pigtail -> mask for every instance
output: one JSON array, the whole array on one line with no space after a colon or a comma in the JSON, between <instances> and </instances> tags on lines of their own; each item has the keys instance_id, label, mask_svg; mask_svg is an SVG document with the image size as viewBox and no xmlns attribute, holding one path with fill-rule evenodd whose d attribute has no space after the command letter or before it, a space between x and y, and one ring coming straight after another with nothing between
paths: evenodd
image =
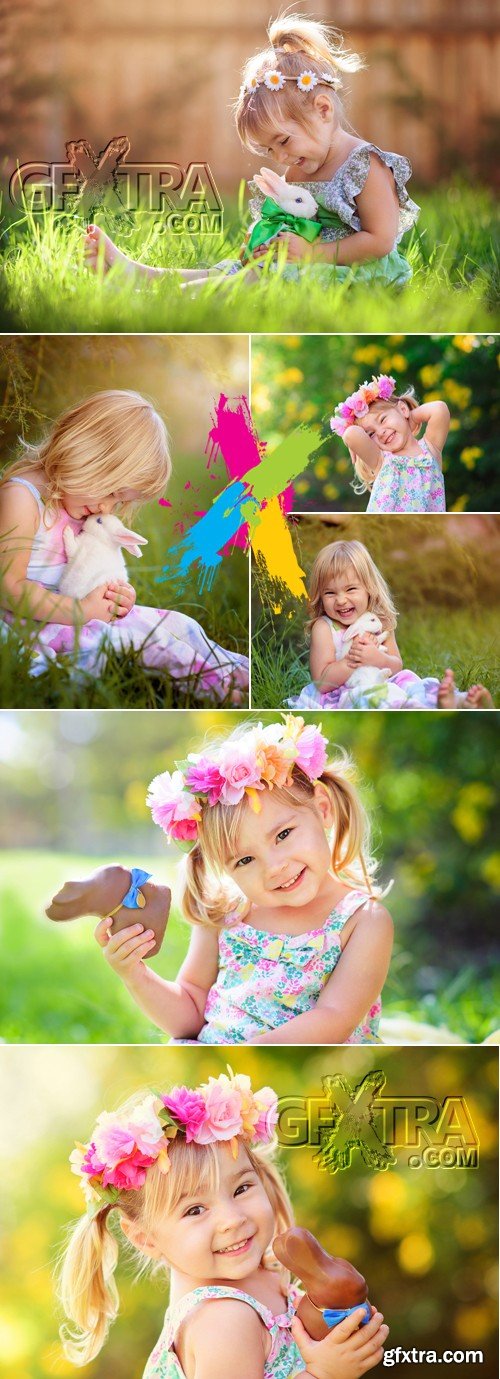
<instances>
[{"instance_id":1,"label":"pigtail","mask_svg":"<svg viewBox=\"0 0 500 1379\"><path fill-rule=\"evenodd\" d=\"M110 1326L117 1316L119 1300L114 1274L118 1258L118 1244L109 1230L108 1219L111 1208L107 1205L92 1218L84 1215L73 1230L63 1259L59 1280L59 1296L65 1312L76 1329L72 1330L65 1325L61 1327L60 1334L65 1355L74 1365L83 1366L97 1356L105 1342Z\"/></svg>"},{"instance_id":2,"label":"pigtail","mask_svg":"<svg viewBox=\"0 0 500 1379\"><path fill-rule=\"evenodd\" d=\"M306 18L299 14L286 15L286 11L270 24L268 31L269 42L276 52L305 55L321 66L330 67L339 72L354 72L364 67L363 61L357 53L349 51L345 46L342 35L337 31L320 22Z\"/></svg>"},{"instance_id":3,"label":"pigtail","mask_svg":"<svg viewBox=\"0 0 500 1379\"><path fill-rule=\"evenodd\" d=\"M338 878L355 887L360 885L372 895L379 893L374 890L373 880L377 864L371 853L370 823L353 780L353 767L348 756L345 754L330 763L319 778L327 788L334 811L333 825L332 870Z\"/></svg>"},{"instance_id":4,"label":"pigtail","mask_svg":"<svg viewBox=\"0 0 500 1379\"><path fill-rule=\"evenodd\" d=\"M248 907L242 900L241 893L219 879L207 865L202 842L197 841L185 858L182 869L183 889L181 893L181 909L186 919L193 925L203 925L213 928L219 928L233 910L243 914Z\"/></svg>"}]
</instances>

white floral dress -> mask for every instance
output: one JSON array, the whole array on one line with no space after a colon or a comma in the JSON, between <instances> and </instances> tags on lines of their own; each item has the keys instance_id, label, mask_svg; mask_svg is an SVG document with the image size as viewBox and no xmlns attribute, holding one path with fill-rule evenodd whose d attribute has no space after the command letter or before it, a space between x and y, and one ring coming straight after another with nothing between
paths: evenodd
<instances>
[{"instance_id":1,"label":"white floral dress","mask_svg":"<svg viewBox=\"0 0 500 1379\"><path fill-rule=\"evenodd\" d=\"M184 1319L201 1303L211 1299L230 1298L246 1303L257 1312L270 1336L271 1346L263 1369L263 1379L289 1379L296 1374L304 1371L305 1365L291 1334L290 1326L301 1292L292 1286L289 1291L286 1309L282 1314L275 1315L263 1304L240 1289L228 1287L207 1286L197 1288L187 1294L176 1304L169 1307L166 1313L164 1327L144 1370L143 1379L185 1379L184 1372L174 1349L176 1333Z\"/></svg>"}]
</instances>

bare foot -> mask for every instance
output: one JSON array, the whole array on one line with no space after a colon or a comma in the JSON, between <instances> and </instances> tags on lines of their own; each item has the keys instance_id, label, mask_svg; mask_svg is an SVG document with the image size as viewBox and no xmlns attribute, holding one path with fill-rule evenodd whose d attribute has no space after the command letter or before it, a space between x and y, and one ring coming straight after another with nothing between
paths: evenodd
<instances>
[{"instance_id":1,"label":"bare foot","mask_svg":"<svg viewBox=\"0 0 500 1379\"><path fill-rule=\"evenodd\" d=\"M132 276L143 277L148 279L166 276L178 277L181 282L203 281L208 277L206 269L180 269L157 267L146 265L134 260L118 249L112 240L99 226L89 225L84 240L84 257L86 265L90 270L96 272L101 264L105 274L114 264L119 263L123 271Z\"/></svg>"},{"instance_id":2,"label":"bare foot","mask_svg":"<svg viewBox=\"0 0 500 1379\"><path fill-rule=\"evenodd\" d=\"M493 700L489 691L483 685L477 684L470 687L463 703L463 707L469 709L490 709L494 708Z\"/></svg>"},{"instance_id":3,"label":"bare foot","mask_svg":"<svg viewBox=\"0 0 500 1379\"><path fill-rule=\"evenodd\" d=\"M454 680L454 675L452 669L447 669L439 686L437 698L437 705L439 709L452 709L456 707L456 688Z\"/></svg>"}]
</instances>

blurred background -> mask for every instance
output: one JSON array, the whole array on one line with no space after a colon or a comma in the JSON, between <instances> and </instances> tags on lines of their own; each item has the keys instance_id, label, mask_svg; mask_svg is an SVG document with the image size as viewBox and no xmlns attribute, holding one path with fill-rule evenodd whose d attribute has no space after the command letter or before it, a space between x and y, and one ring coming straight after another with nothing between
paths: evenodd
<instances>
[{"instance_id":1,"label":"blurred background","mask_svg":"<svg viewBox=\"0 0 500 1379\"><path fill-rule=\"evenodd\" d=\"M324 547L338 540L357 540L363 543L389 586L399 616L395 634L405 667L422 677L433 676L441 679L448 666L454 670L457 687L464 689L475 683L484 684L500 706L500 668L498 634L500 587L500 518L496 514L430 515L321 514L289 517L289 526L300 569L304 569L308 588L314 561ZM307 603L288 595L285 586L280 586L278 599L254 563L252 633L252 706L281 705L310 681L309 642L306 637Z\"/></svg>"},{"instance_id":2,"label":"blurred background","mask_svg":"<svg viewBox=\"0 0 500 1379\"><path fill-rule=\"evenodd\" d=\"M4 807L0 823L0 933L4 977L0 999L0 1033L8 1043L165 1042L166 1037L141 1014L97 947L90 918L58 925L45 919L44 907L64 880L84 876L105 861L143 867L174 887L173 909L163 949L152 965L165 977L174 979L189 944L190 928L180 917L175 892L180 854L153 823L144 801L149 781L160 772L249 717L237 711L135 712L112 713L83 711L3 713L0 718L0 789ZM449 1029L460 1039L479 1043L498 1026L499 991L496 905L500 888L500 855L494 815L499 793L495 763L497 715L439 714L325 713L306 715L307 721L321 723L330 741L350 751L358 768L362 797L372 815L382 883L395 882L387 903L395 921L395 948L384 996L384 1015L402 1013ZM258 718L271 723L278 715L262 712Z\"/></svg>"},{"instance_id":3,"label":"blurred background","mask_svg":"<svg viewBox=\"0 0 500 1379\"><path fill-rule=\"evenodd\" d=\"M209 636L224 646L248 654L248 559L241 548L222 560L211 588L203 590L200 571L178 580L172 550L200 513L208 508L229 479L223 457L209 458L205 452L219 394L235 399L249 394L249 337L237 335L55 335L3 336L0 341L0 403L1 467L5 471L22 453L19 439L35 444L46 435L55 419L91 393L108 388L134 389L144 394L161 414L169 432L173 470L164 506L154 501L138 509L133 523L149 542L140 561L129 560L129 573L137 593L137 602L147 606L175 608L200 622ZM2 668L0 702L10 707L48 707L99 701L105 706L170 704L164 674L147 677L136 656L124 657L125 671L120 682L120 656L100 685L85 686L61 672L59 664L35 681L29 678L29 654L23 663L7 641L1 648ZM168 559L172 565L172 575L156 582Z\"/></svg>"},{"instance_id":4,"label":"blurred background","mask_svg":"<svg viewBox=\"0 0 500 1379\"><path fill-rule=\"evenodd\" d=\"M209 8L199 0L186 0L181 8L151 0L144 10L129 0L93 0L76 7L67 0L22 0L9 14L0 109L5 132L0 150L10 175L18 161L65 161L64 141L85 137L97 153L113 135L127 134L132 146L129 161L162 160L187 166L191 162L208 162L221 193L235 192L240 178L252 176L256 159L240 148L230 108L239 91L241 68L248 57L265 46L267 23L282 7L257 0L246 10L235 0L219 0ZM495 174L494 148L498 125L499 4L493 0L379 0L315 0L314 5L297 0L292 9L338 26L350 47L360 52L368 67L347 80L346 107L354 129L383 148L404 152L413 164L416 181L424 186L455 175L489 182Z\"/></svg>"},{"instance_id":5,"label":"blurred background","mask_svg":"<svg viewBox=\"0 0 500 1379\"><path fill-rule=\"evenodd\" d=\"M366 511L370 493L356 494L351 485L354 474L349 452L341 439L332 433L329 422L336 406L373 374L386 373L396 378L398 394L412 386L420 403L443 398L451 412L451 424L442 459L448 511L496 511L500 509L500 467L498 459L498 369L500 360L497 337L485 335L308 335L252 336L252 412L261 433L272 448L303 422L318 426L318 454L313 454L306 472L295 481L295 508L299 511Z\"/></svg>"},{"instance_id":6,"label":"blurred background","mask_svg":"<svg viewBox=\"0 0 500 1379\"><path fill-rule=\"evenodd\" d=\"M383 1173L367 1169L355 1149L350 1167L334 1176L317 1167L314 1147L282 1148L280 1156L298 1223L311 1229L330 1252L349 1258L367 1278L371 1300L382 1310L391 1329L386 1347L429 1349L482 1349L481 1375L496 1379L497 1217L497 1059L495 1051L462 1049L377 1050L353 1048L231 1050L232 1071L249 1074L255 1088L270 1083L280 1096L323 1096L322 1077L343 1073L352 1089L372 1069L382 1069L387 1080L382 1095L443 1098L462 1096L480 1142L478 1168L409 1168L404 1150L397 1151L397 1163ZM0 1360L1 1379L68 1379L76 1371L63 1357L58 1338L59 1313L54 1298L53 1273L67 1224L82 1213L82 1193L67 1161L76 1139L86 1140L101 1109L113 1110L133 1092L183 1083L193 1086L226 1070L225 1052L215 1049L82 1048L0 1049L0 1096L10 1113L1 1130L0 1157L3 1187L2 1252L9 1266L3 1281ZM121 1259L117 1277L122 1309L103 1352L87 1371L98 1379L140 1379L146 1359L160 1332L168 1296L166 1277L144 1277L135 1284L131 1265ZM414 1379L427 1379L429 1364L413 1364ZM456 1362L453 1374L470 1375L471 1364Z\"/></svg>"}]
</instances>

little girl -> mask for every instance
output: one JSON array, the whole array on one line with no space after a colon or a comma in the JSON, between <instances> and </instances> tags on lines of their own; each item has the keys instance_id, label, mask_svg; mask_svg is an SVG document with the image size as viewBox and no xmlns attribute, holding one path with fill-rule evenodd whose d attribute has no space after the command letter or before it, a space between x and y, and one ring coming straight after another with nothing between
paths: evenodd
<instances>
[{"instance_id":1,"label":"little girl","mask_svg":"<svg viewBox=\"0 0 500 1379\"><path fill-rule=\"evenodd\" d=\"M143 1266L148 1259L170 1275L170 1301L161 1335L147 1363L142 1379L210 1379L230 1372L248 1379L286 1379L301 1372L320 1379L355 1379L380 1362L388 1328L375 1310L366 1325L360 1326L364 1309L352 1310L322 1341L314 1344L293 1312L302 1295L271 1251L274 1237L292 1224L293 1213L284 1182L274 1159L277 1097L269 1086L253 1092L248 1076L228 1072L197 1088L175 1087L165 1095L150 1094L124 1105L118 1113L100 1113L88 1145L79 1145L71 1155L72 1169L79 1177L89 1208L70 1238L61 1271L60 1296L73 1329L60 1328L65 1354L75 1365L85 1365L100 1352L120 1303L114 1277L120 1247L109 1225L114 1211L118 1212L121 1232L134 1247Z\"/></svg>"},{"instance_id":2,"label":"little girl","mask_svg":"<svg viewBox=\"0 0 500 1379\"><path fill-rule=\"evenodd\" d=\"M283 723L238 727L221 745L190 756L172 774L166 770L152 781L147 799L155 822L187 852L183 870L182 911L193 927L189 951L175 981L166 981L144 964L156 944L152 932L139 922L112 934L109 918L104 918L95 931L108 962L122 978L135 1001L155 1024L179 1042L270 1044L361 1043L376 1040L381 1008L380 993L388 971L392 940L392 923L373 886L374 863L369 855L369 827L344 754L328 761L327 740L317 727L289 715Z\"/></svg>"},{"instance_id":3,"label":"little girl","mask_svg":"<svg viewBox=\"0 0 500 1379\"><path fill-rule=\"evenodd\" d=\"M286 702L293 708L365 709L468 708L493 707L491 697L484 686L474 686L465 694L455 688L452 670L447 670L441 682L433 677L419 678L414 672L404 669L394 634L397 615L387 584L364 545L357 541L338 541L324 547L315 560L311 575L309 600L310 668L313 682L304 687L299 695ZM368 612L376 615L386 635L383 641L370 632L346 640L344 633ZM374 667L373 685L350 683L352 675L360 666Z\"/></svg>"},{"instance_id":4,"label":"little girl","mask_svg":"<svg viewBox=\"0 0 500 1379\"><path fill-rule=\"evenodd\" d=\"M450 415L446 402L438 400L419 406L411 388L399 396L395 395L396 382L391 376L381 375L361 385L357 391L337 406L330 423L332 430L342 437L350 452L357 480L352 485L357 493L371 491L367 512L390 513L437 513L446 511L444 484L442 470L442 450L448 434ZM419 441L417 436L422 424L426 425L425 436Z\"/></svg>"},{"instance_id":5,"label":"little girl","mask_svg":"<svg viewBox=\"0 0 500 1379\"><path fill-rule=\"evenodd\" d=\"M181 684L191 682L197 697L216 702L232 697L239 703L248 682L248 659L211 641L196 620L176 611L135 606L135 591L129 583L117 581L98 586L79 601L56 592L67 559L63 541L65 527L79 534L89 514L126 513L134 506L160 496L171 475L168 435L164 423L149 401L138 393L126 390L105 390L92 395L57 419L42 444L26 447L27 454L6 471L0 485L0 560L2 621L13 632L14 615L41 623L38 631L29 633L33 657L31 674L40 674L61 654L72 654L74 667L95 677L103 673L108 649L139 651L144 667L162 670ZM25 642L25 624L20 627Z\"/></svg>"},{"instance_id":6,"label":"little girl","mask_svg":"<svg viewBox=\"0 0 500 1379\"><path fill-rule=\"evenodd\" d=\"M299 278L302 264L326 285L350 277L354 264L360 279L402 286L411 276L411 267L395 246L417 220L419 208L409 197L405 186L412 172L408 160L398 153L386 152L347 130L341 94L343 73L357 71L364 65L357 54L347 51L338 35L330 33L326 25L292 14L273 21L268 32L270 46L246 62L240 93L235 105L236 130L244 147L285 169L286 181L308 189L329 215L314 245L292 231L281 232L277 242L286 248L285 277ZM127 271L153 277L176 270L149 267L122 254L103 231L94 225L89 228L84 246L88 265L96 269L99 255L106 269L118 260ZM213 273L232 274L241 271L241 261L224 260L211 269L178 270L182 281L205 280ZM259 216L265 198L253 183L255 195L249 206L254 218ZM255 270L247 270L248 278L254 277L269 249L265 245L253 255Z\"/></svg>"}]
</instances>

